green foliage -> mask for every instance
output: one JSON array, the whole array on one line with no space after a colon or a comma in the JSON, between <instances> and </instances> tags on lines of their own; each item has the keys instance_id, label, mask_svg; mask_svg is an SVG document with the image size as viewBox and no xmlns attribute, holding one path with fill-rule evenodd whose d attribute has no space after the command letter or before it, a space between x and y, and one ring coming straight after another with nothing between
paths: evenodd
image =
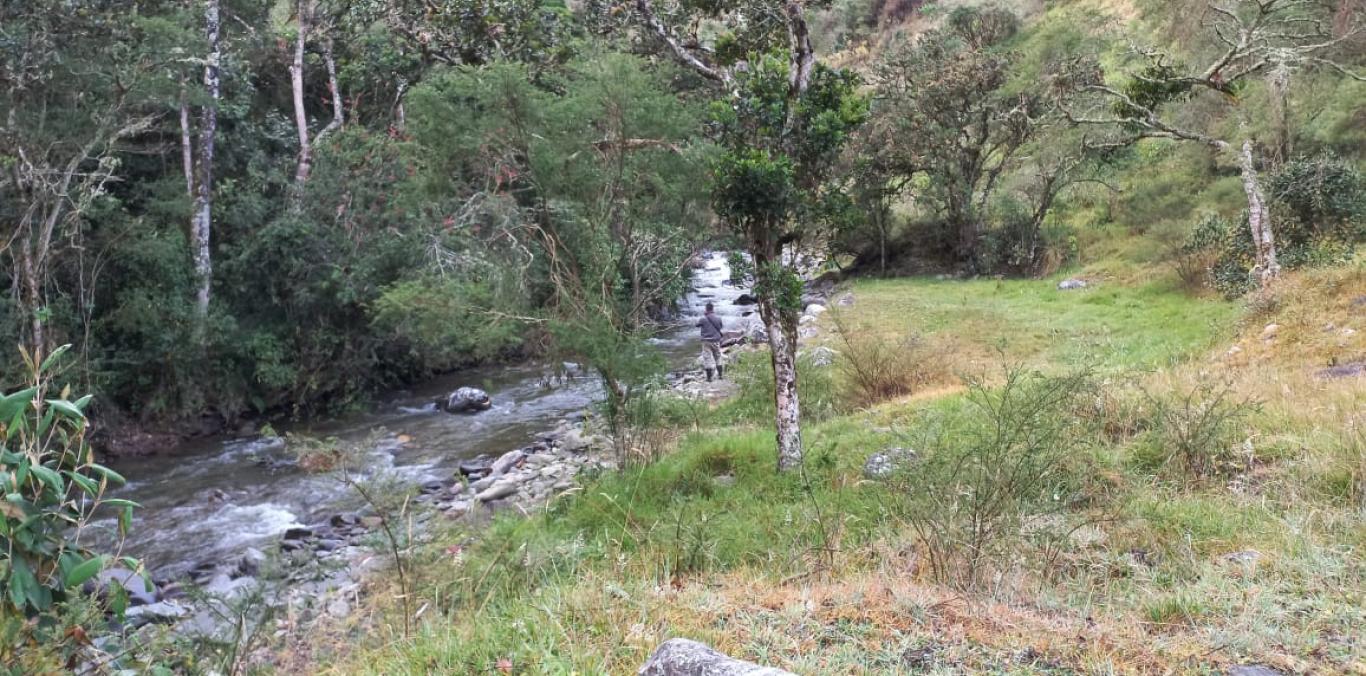
<instances>
[{"instance_id":1,"label":"green foliage","mask_svg":"<svg viewBox=\"0 0 1366 676\"><path fill-rule=\"evenodd\" d=\"M964 407L919 430L909 441L923 456L899 479L901 516L913 528L929 556L930 569L938 580L969 589L1014 565L1016 548L1032 544L1049 549L1072 528L1063 514L1073 499L1078 478L1073 464L1078 461L1084 437L1071 412L1091 385L1086 374L1046 376L1017 367L1006 367L1002 386L990 389L981 381L971 379Z\"/></svg>"},{"instance_id":2,"label":"green foliage","mask_svg":"<svg viewBox=\"0 0 1366 676\"><path fill-rule=\"evenodd\" d=\"M1288 162L1267 180L1266 190L1273 203L1274 226L1282 265L1289 267L1340 262L1351 259L1356 245L1366 241L1366 181L1354 166L1331 155L1309 158L1301 158Z\"/></svg>"},{"instance_id":3,"label":"green foliage","mask_svg":"<svg viewBox=\"0 0 1366 676\"><path fill-rule=\"evenodd\" d=\"M1150 440L1160 465L1177 464L1187 478L1197 481L1239 469L1236 447L1239 435L1248 420L1259 409L1256 402L1239 396L1231 382L1217 384L1205 382L1188 389L1161 396L1145 392L1154 423Z\"/></svg>"},{"instance_id":4,"label":"green foliage","mask_svg":"<svg viewBox=\"0 0 1366 676\"><path fill-rule=\"evenodd\" d=\"M29 386L0 397L0 529L0 617L5 618L3 631L7 641L0 654L8 653L17 644L35 641L66 646L71 639L65 605L81 597L83 586L114 561L112 556L92 551L78 536L96 514L117 514L118 535L126 535L135 503L107 496L108 489L125 481L117 472L95 462L86 438L89 395L71 401L68 391L55 392L51 390L57 363L70 346L65 346L48 355L22 353ZM127 598L117 587L109 591L110 609L121 614ZM33 621L22 627L10 626L9 618L23 617ZM138 562L125 558L120 561L129 570L138 569Z\"/></svg>"},{"instance_id":5,"label":"green foliage","mask_svg":"<svg viewBox=\"0 0 1366 676\"><path fill-rule=\"evenodd\" d=\"M1112 105L1113 114L1122 119L1142 119L1159 112L1162 106L1168 103L1186 100L1190 96L1191 85L1181 79L1183 72L1181 66L1165 63L1148 64L1141 70L1123 87L1122 91L1133 103L1117 99Z\"/></svg>"},{"instance_id":6,"label":"green foliage","mask_svg":"<svg viewBox=\"0 0 1366 676\"><path fill-rule=\"evenodd\" d=\"M508 316L500 309L515 305L519 299L500 299L488 284L433 276L425 279L405 280L385 289L371 305L372 321L383 334L402 340L418 353L417 360L436 369L449 369L466 364L473 360L491 360L507 354L523 344L524 323Z\"/></svg>"},{"instance_id":7,"label":"green foliage","mask_svg":"<svg viewBox=\"0 0 1366 676\"><path fill-rule=\"evenodd\" d=\"M1366 208L1366 185L1359 172L1339 159L1328 156L1289 162L1267 180L1267 193L1272 202L1272 224L1280 264L1286 269L1339 263L1351 259L1355 246L1366 240L1366 229L1362 225L1361 215ZM1210 283L1228 298L1240 296L1255 288L1257 282L1250 273L1255 261L1255 252L1245 213L1240 222L1207 213L1192 230L1187 240L1177 253L1182 256L1196 258L1207 256L1214 261L1209 268Z\"/></svg>"}]
</instances>

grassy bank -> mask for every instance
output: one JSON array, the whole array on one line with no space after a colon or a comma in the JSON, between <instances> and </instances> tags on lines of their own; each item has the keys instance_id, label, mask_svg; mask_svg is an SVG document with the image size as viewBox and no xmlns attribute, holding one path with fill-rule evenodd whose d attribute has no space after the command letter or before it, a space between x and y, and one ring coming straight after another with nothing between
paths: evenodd
<instances>
[{"instance_id":1,"label":"grassy bank","mask_svg":"<svg viewBox=\"0 0 1366 676\"><path fill-rule=\"evenodd\" d=\"M849 404L849 349L829 368L808 367L804 396L816 420L807 426L805 472L778 476L765 420L764 362L757 353L738 369L743 394L709 409L673 410L677 447L657 464L594 478L532 518L503 517L484 531L453 524L411 562L422 612L415 637L403 638L393 590L380 581L364 611L287 652L286 659L339 673L632 673L662 639L686 635L733 654L803 673L997 672L1211 672L1250 661L1290 671L1348 672L1365 670L1362 549L1366 547L1366 392L1360 376L1326 380L1318 370L1365 357L1359 304L1366 295L1366 271L1359 269L1294 277L1279 304L1252 311L1229 303L1187 296L1160 282L1135 287L1103 282L1083 291L1058 292L1053 281L864 280L851 285L855 305L838 309L844 340L825 316L819 338L836 347L918 336L914 391L862 408ZM915 448L919 459L887 480L868 480L861 471L868 455L891 445ZM990 493L1008 505L991 537L976 538L963 507ZM1004 484L991 466L1010 466L1039 481ZM1024 435L1001 435L1002 421L1028 421Z\"/></svg>"}]
</instances>

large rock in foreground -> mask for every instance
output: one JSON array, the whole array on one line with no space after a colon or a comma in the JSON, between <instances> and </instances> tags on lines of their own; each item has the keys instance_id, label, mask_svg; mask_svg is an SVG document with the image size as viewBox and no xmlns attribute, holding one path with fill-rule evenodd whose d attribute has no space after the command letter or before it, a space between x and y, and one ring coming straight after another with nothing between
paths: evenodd
<instances>
[{"instance_id":1,"label":"large rock in foreground","mask_svg":"<svg viewBox=\"0 0 1366 676\"><path fill-rule=\"evenodd\" d=\"M449 413L475 412L488 410L492 405L489 395L482 389L470 387L461 387L454 391L443 401L437 401L438 407Z\"/></svg>"},{"instance_id":2,"label":"large rock in foreground","mask_svg":"<svg viewBox=\"0 0 1366 676\"><path fill-rule=\"evenodd\" d=\"M790 672L728 657L701 643L687 639L675 638L662 643L637 673L641 676L796 676Z\"/></svg>"}]
</instances>

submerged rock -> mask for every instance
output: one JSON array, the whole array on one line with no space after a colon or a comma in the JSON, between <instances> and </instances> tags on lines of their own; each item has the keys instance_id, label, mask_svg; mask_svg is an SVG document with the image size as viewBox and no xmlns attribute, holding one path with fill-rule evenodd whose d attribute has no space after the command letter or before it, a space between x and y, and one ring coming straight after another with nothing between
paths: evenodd
<instances>
[{"instance_id":1,"label":"submerged rock","mask_svg":"<svg viewBox=\"0 0 1366 676\"><path fill-rule=\"evenodd\" d=\"M461 387L454 391L443 401L437 402L438 407L449 413L476 412L487 410L492 407L491 399L487 393L482 389L470 387Z\"/></svg>"},{"instance_id":2,"label":"submerged rock","mask_svg":"<svg viewBox=\"0 0 1366 676\"><path fill-rule=\"evenodd\" d=\"M790 672L729 657L701 643L676 637L661 644L638 672L639 676L796 676Z\"/></svg>"}]
</instances>

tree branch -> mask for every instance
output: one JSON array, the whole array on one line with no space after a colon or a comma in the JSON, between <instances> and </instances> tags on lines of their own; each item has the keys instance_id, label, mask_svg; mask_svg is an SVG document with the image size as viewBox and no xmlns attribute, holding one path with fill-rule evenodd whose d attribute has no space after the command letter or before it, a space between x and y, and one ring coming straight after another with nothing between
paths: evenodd
<instances>
[{"instance_id":1,"label":"tree branch","mask_svg":"<svg viewBox=\"0 0 1366 676\"><path fill-rule=\"evenodd\" d=\"M732 79L730 73L725 69L706 64L671 35L668 29L657 16L654 11L650 0L636 0L635 5L647 28L672 51L676 59L704 77L729 87Z\"/></svg>"}]
</instances>

